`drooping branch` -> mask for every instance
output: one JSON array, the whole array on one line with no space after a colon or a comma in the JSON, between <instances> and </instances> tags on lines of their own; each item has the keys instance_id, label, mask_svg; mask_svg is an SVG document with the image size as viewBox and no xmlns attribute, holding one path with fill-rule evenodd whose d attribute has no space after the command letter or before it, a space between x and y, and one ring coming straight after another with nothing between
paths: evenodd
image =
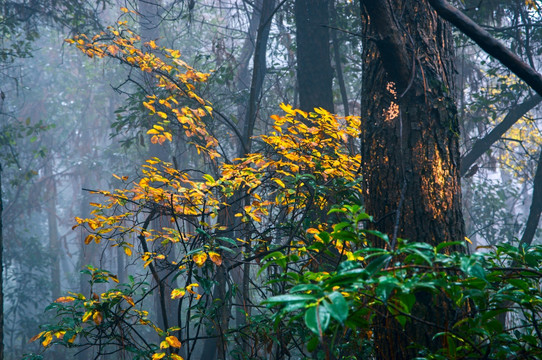
<instances>
[{"instance_id":1,"label":"drooping branch","mask_svg":"<svg viewBox=\"0 0 542 360\"><path fill-rule=\"evenodd\" d=\"M477 140L470 151L462 157L460 170L461 176L464 176L470 168L478 159L481 156L515 124L520 119L528 112L536 106L542 101L542 97L539 95L533 95L522 103L511 110L505 117L502 122L497 125L491 132L481 139Z\"/></svg>"},{"instance_id":2,"label":"drooping branch","mask_svg":"<svg viewBox=\"0 0 542 360\"><path fill-rule=\"evenodd\" d=\"M537 170L534 179L532 201L528 218L525 230L520 243L527 245L531 245L537 229L540 219L542 212L542 146L540 149L540 155L537 166Z\"/></svg>"},{"instance_id":3,"label":"drooping branch","mask_svg":"<svg viewBox=\"0 0 542 360\"><path fill-rule=\"evenodd\" d=\"M463 33L475 42L486 52L498 60L518 77L523 80L540 95L542 95L542 75L524 62L515 54L467 16L444 0L428 0L429 3L441 17L453 24Z\"/></svg>"}]
</instances>

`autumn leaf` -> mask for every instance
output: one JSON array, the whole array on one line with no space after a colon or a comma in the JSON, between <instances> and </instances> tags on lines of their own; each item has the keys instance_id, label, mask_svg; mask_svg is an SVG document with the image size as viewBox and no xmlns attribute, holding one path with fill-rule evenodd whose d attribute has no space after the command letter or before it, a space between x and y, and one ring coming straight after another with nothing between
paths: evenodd
<instances>
[{"instance_id":1,"label":"autumn leaf","mask_svg":"<svg viewBox=\"0 0 542 360\"><path fill-rule=\"evenodd\" d=\"M93 315L93 320L96 325L100 325L101 324L103 320L103 316L101 312L97 311L95 311Z\"/></svg>"},{"instance_id":2,"label":"autumn leaf","mask_svg":"<svg viewBox=\"0 0 542 360\"><path fill-rule=\"evenodd\" d=\"M88 311L83 315L82 320L82 322L86 322L91 317L93 312L92 311Z\"/></svg>"},{"instance_id":3,"label":"autumn leaf","mask_svg":"<svg viewBox=\"0 0 542 360\"><path fill-rule=\"evenodd\" d=\"M169 345L175 348L180 348L181 346L181 344L179 340L174 336L168 336L167 338L166 336L166 341L167 341Z\"/></svg>"},{"instance_id":4,"label":"autumn leaf","mask_svg":"<svg viewBox=\"0 0 542 360\"><path fill-rule=\"evenodd\" d=\"M131 256L132 255L132 251L129 247L125 247L124 250L124 251L127 256Z\"/></svg>"},{"instance_id":5,"label":"autumn leaf","mask_svg":"<svg viewBox=\"0 0 542 360\"><path fill-rule=\"evenodd\" d=\"M47 332L43 331L38 334L32 337L29 341L29 342L33 342L40 338L40 337Z\"/></svg>"},{"instance_id":6,"label":"autumn leaf","mask_svg":"<svg viewBox=\"0 0 542 360\"><path fill-rule=\"evenodd\" d=\"M185 295L185 290L181 289L173 289L171 293L171 299L178 299Z\"/></svg>"},{"instance_id":7,"label":"autumn leaf","mask_svg":"<svg viewBox=\"0 0 542 360\"><path fill-rule=\"evenodd\" d=\"M152 355L152 360L156 360L161 359L167 354L164 353L156 353Z\"/></svg>"},{"instance_id":8,"label":"autumn leaf","mask_svg":"<svg viewBox=\"0 0 542 360\"><path fill-rule=\"evenodd\" d=\"M86 245L90 244L95 238L95 235L91 234L90 234L85 238L84 243Z\"/></svg>"},{"instance_id":9,"label":"autumn leaf","mask_svg":"<svg viewBox=\"0 0 542 360\"><path fill-rule=\"evenodd\" d=\"M184 360L183 357L180 356L176 354L172 354L170 355L171 359L176 360Z\"/></svg>"},{"instance_id":10,"label":"autumn leaf","mask_svg":"<svg viewBox=\"0 0 542 360\"><path fill-rule=\"evenodd\" d=\"M135 306L135 304L132 297L130 297L125 295L121 296L132 306Z\"/></svg>"},{"instance_id":11,"label":"autumn leaf","mask_svg":"<svg viewBox=\"0 0 542 360\"><path fill-rule=\"evenodd\" d=\"M283 188L285 188L285 185L283 181L277 178L273 178L273 179L277 184Z\"/></svg>"},{"instance_id":12,"label":"autumn leaf","mask_svg":"<svg viewBox=\"0 0 542 360\"><path fill-rule=\"evenodd\" d=\"M51 342L53 338L53 336L51 332L47 332L45 335L45 339L42 342L43 347L47 347Z\"/></svg>"},{"instance_id":13,"label":"autumn leaf","mask_svg":"<svg viewBox=\"0 0 542 360\"><path fill-rule=\"evenodd\" d=\"M215 252L209 252L209 256L211 260L215 265L220 266L222 263L222 259L221 255Z\"/></svg>"},{"instance_id":14,"label":"autumn leaf","mask_svg":"<svg viewBox=\"0 0 542 360\"><path fill-rule=\"evenodd\" d=\"M57 303L66 303L71 302L75 300L75 298L70 296L66 296L68 297L60 297L54 301Z\"/></svg>"},{"instance_id":15,"label":"autumn leaf","mask_svg":"<svg viewBox=\"0 0 542 360\"><path fill-rule=\"evenodd\" d=\"M207 258L207 254L205 253L201 253L193 255L193 260L195 264L199 267L202 267L204 264Z\"/></svg>"}]
</instances>

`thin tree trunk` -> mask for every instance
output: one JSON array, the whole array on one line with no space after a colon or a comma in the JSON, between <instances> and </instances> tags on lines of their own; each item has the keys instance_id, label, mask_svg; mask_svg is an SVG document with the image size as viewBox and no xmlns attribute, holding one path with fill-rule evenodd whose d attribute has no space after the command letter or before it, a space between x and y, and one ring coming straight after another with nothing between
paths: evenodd
<instances>
[{"instance_id":1,"label":"thin tree trunk","mask_svg":"<svg viewBox=\"0 0 542 360\"><path fill-rule=\"evenodd\" d=\"M337 37L337 30L333 29L330 30L332 42L334 54L335 68L339 85L341 95L341 99L343 104L344 110L344 115L349 117L349 111L348 98L345 84L343 75L341 59L340 54L340 44ZM335 6L335 0L330 0L330 10L333 23L334 27L337 27L337 14Z\"/></svg>"},{"instance_id":2,"label":"thin tree trunk","mask_svg":"<svg viewBox=\"0 0 542 360\"><path fill-rule=\"evenodd\" d=\"M52 159L48 159L46 162L44 171L46 192L45 191L49 241L49 252L52 258L51 278L52 282L52 298L54 300L61 296L60 273L60 241L58 233L58 226L56 210L56 196L57 198L56 184L52 169L53 168Z\"/></svg>"},{"instance_id":3,"label":"thin tree trunk","mask_svg":"<svg viewBox=\"0 0 542 360\"><path fill-rule=\"evenodd\" d=\"M320 107L334 113L332 86L333 70L331 66L329 40L329 0L296 0L294 8L295 12L297 50L297 75L299 94L300 109L309 112Z\"/></svg>"}]
</instances>

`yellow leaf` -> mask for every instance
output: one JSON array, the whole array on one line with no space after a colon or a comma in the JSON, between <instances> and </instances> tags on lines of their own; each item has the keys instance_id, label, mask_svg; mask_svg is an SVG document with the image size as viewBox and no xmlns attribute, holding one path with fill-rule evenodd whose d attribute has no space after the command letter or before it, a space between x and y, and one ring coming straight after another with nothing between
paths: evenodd
<instances>
[{"instance_id":1,"label":"yellow leaf","mask_svg":"<svg viewBox=\"0 0 542 360\"><path fill-rule=\"evenodd\" d=\"M166 114L163 112L157 112L157 115L164 119L167 119L167 114ZM163 131L163 128L162 129Z\"/></svg>"},{"instance_id":2,"label":"yellow leaf","mask_svg":"<svg viewBox=\"0 0 542 360\"><path fill-rule=\"evenodd\" d=\"M170 345L169 344L167 341L162 341L160 344L160 349L165 349L169 348Z\"/></svg>"},{"instance_id":3,"label":"yellow leaf","mask_svg":"<svg viewBox=\"0 0 542 360\"><path fill-rule=\"evenodd\" d=\"M101 312L97 311L95 311L93 315L93 320L96 325L100 325L101 324L103 320L103 316Z\"/></svg>"},{"instance_id":4,"label":"yellow leaf","mask_svg":"<svg viewBox=\"0 0 542 360\"><path fill-rule=\"evenodd\" d=\"M202 267L205 262L207 258L207 254L205 253L201 253L193 255L194 264L195 262L198 267Z\"/></svg>"},{"instance_id":5,"label":"yellow leaf","mask_svg":"<svg viewBox=\"0 0 542 360\"><path fill-rule=\"evenodd\" d=\"M62 340L66 332L67 331L58 331L53 335L57 337L57 339L58 339Z\"/></svg>"},{"instance_id":6,"label":"yellow leaf","mask_svg":"<svg viewBox=\"0 0 542 360\"><path fill-rule=\"evenodd\" d=\"M180 356L176 354L172 354L170 355L171 359L176 360L184 360L183 357Z\"/></svg>"},{"instance_id":7,"label":"yellow leaf","mask_svg":"<svg viewBox=\"0 0 542 360\"><path fill-rule=\"evenodd\" d=\"M51 342L53 338L53 336L51 332L47 332L45 335L45 338L42 343L43 347L47 347Z\"/></svg>"},{"instance_id":8,"label":"yellow leaf","mask_svg":"<svg viewBox=\"0 0 542 360\"><path fill-rule=\"evenodd\" d=\"M465 237L465 241L466 241L471 244L473 244L471 240L467 237Z\"/></svg>"},{"instance_id":9,"label":"yellow leaf","mask_svg":"<svg viewBox=\"0 0 542 360\"><path fill-rule=\"evenodd\" d=\"M75 298L70 296L66 296L68 297L59 297L59 298L55 300L55 302L60 303L65 303L70 302L75 300Z\"/></svg>"},{"instance_id":10,"label":"yellow leaf","mask_svg":"<svg viewBox=\"0 0 542 360\"><path fill-rule=\"evenodd\" d=\"M215 265L220 266L222 263L222 259L221 255L215 252L209 252L209 256L211 260Z\"/></svg>"},{"instance_id":11,"label":"yellow leaf","mask_svg":"<svg viewBox=\"0 0 542 360\"><path fill-rule=\"evenodd\" d=\"M169 345L175 348L180 348L181 346L181 344L179 340L174 336L170 336L166 337L166 340Z\"/></svg>"},{"instance_id":12,"label":"yellow leaf","mask_svg":"<svg viewBox=\"0 0 542 360\"><path fill-rule=\"evenodd\" d=\"M178 299L185 295L185 290L181 289L173 289L171 293L171 299Z\"/></svg>"},{"instance_id":13,"label":"yellow leaf","mask_svg":"<svg viewBox=\"0 0 542 360\"><path fill-rule=\"evenodd\" d=\"M88 320L92 315L92 311L88 311L83 315L82 320L84 322L88 321Z\"/></svg>"},{"instance_id":14,"label":"yellow leaf","mask_svg":"<svg viewBox=\"0 0 542 360\"><path fill-rule=\"evenodd\" d=\"M273 178L273 179L277 184L283 188L285 188L285 186L284 182L279 179L275 178Z\"/></svg>"},{"instance_id":15,"label":"yellow leaf","mask_svg":"<svg viewBox=\"0 0 542 360\"><path fill-rule=\"evenodd\" d=\"M127 13L129 10L125 7L121 7L120 10L125 13Z\"/></svg>"},{"instance_id":16,"label":"yellow leaf","mask_svg":"<svg viewBox=\"0 0 542 360\"><path fill-rule=\"evenodd\" d=\"M168 132L164 132L163 136L164 135L169 141L172 141L172 134Z\"/></svg>"},{"instance_id":17,"label":"yellow leaf","mask_svg":"<svg viewBox=\"0 0 542 360\"><path fill-rule=\"evenodd\" d=\"M129 247L125 247L124 250L124 251L127 256L131 256L132 255L132 251Z\"/></svg>"},{"instance_id":18,"label":"yellow leaf","mask_svg":"<svg viewBox=\"0 0 542 360\"><path fill-rule=\"evenodd\" d=\"M164 353L156 353L152 355L152 360L156 360L161 359L167 354Z\"/></svg>"},{"instance_id":19,"label":"yellow leaf","mask_svg":"<svg viewBox=\"0 0 542 360\"><path fill-rule=\"evenodd\" d=\"M147 131L147 134L154 135L160 134L159 133L159 131L155 129L151 129Z\"/></svg>"}]
</instances>

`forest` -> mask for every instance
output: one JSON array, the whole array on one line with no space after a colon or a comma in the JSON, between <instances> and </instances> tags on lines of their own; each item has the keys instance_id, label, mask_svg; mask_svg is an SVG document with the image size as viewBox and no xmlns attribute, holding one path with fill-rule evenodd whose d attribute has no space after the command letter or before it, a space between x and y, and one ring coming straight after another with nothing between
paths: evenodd
<instances>
[{"instance_id":1,"label":"forest","mask_svg":"<svg viewBox=\"0 0 542 360\"><path fill-rule=\"evenodd\" d=\"M240 359L542 359L542 107L542 0L0 0L0 360L126 359L219 360Z\"/></svg>"}]
</instances>

